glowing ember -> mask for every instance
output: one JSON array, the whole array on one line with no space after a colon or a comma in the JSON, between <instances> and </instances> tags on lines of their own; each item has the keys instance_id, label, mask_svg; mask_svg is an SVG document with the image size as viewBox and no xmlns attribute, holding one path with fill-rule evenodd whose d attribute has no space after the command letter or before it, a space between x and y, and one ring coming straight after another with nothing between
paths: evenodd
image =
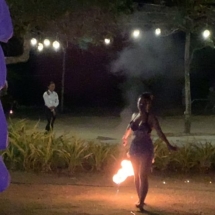
<instances>
[{"instance_id":1,"label":"glowing ember","mask_svg":"<svg viewBox=\"0 0 215 215\"><path fill-rule=\"evenodd\" d=\"M128 160L123 160L121 163L122 168L119 169L117 173L117 175L116 173L113 177L113 182L117 184L119 184L123 182L128 178L126 177L132 176L134 175L133 168L131 162Z\"/></svg>"}]
</instances>

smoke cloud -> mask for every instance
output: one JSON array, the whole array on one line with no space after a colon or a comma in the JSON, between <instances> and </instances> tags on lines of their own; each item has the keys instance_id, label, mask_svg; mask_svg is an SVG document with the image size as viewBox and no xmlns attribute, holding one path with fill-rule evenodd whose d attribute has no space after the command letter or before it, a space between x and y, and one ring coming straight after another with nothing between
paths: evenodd
<instances>
[{"instance_id":1,"label":"smoke cloud","mask_svg":"<svg viewBox=\"0 0 215 215\"><path fill-rule=\"evenodd\" d=\"M170 97L171 92L167 86L168 85L161 80L171 80L169 84L173 83L173 81L183 77L183 48L182 41L178 41L178 38L170 37L156 37L153 32L144 32L138 40L131 40L129 45L122 50L118 55L116 59L111 65L111 69L113 73L123 73L126 77L126 82L123 84L122 89L127 106L133 110L135 109L136 104L136 100L139 94L145 91L155 91L152 93L159 93L161 96L162 92L164 93L168 93ZM153 85L153 87L150 83L150 81L157 80L158 83Z\"/></svg>"}]
</instances>

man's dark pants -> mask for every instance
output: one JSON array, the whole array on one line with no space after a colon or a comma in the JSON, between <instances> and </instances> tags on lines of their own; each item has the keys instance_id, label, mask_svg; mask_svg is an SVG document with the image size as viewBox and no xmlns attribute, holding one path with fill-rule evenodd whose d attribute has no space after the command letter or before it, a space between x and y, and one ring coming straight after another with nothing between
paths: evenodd
<instances>
[{"instance_id":1,"label":"man's dark pants","mask_svg":"<svg viewBox=\"0 0 215 215\"><path fill-rule=\"evenodd\" d=\"M49 108L45 107L45 112L47 120L47 124L45 128L46 132L47 131L53 130L54 124L56 117L56 113L55 111L55 115Z\"/></svg>"}]
</instances>

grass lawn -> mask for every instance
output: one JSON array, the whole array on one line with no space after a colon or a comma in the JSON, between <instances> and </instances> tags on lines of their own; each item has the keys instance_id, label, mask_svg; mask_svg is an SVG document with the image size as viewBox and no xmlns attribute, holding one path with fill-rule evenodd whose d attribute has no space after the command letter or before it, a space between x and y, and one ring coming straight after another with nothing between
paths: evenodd
<instances>
[{"instance_id":1,"label":"grass lawn","mask_svg":"<svg viewBox=\"0 0 215 215\"><path fill-rule=\"evenodd\" d=\"M118 188L113 183L110 175L105 175L93 173L79 174L72 176L42 174L38 174L19 172L11 172L12 182L9 188L0 195L0 215L63 215L67 214L76 215L116 215L137 214L141 213L135 209L134 204L137 200L135 190L133 184L133 178L131 177ZM214 176L195 176L189 177L189 183L185 183L189 176L170 176L153 174L150 178L150 189L146 200L147 206L144 208L150 212L143 214L160 215L211 215L215 214L215 180Z\"/></svg>"}]
</instances>

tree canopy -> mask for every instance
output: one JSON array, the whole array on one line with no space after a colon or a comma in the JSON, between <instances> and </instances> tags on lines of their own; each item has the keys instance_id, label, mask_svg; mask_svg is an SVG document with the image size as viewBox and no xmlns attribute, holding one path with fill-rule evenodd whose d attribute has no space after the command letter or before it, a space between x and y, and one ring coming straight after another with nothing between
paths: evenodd
<instances>
[{"instance_id":1,"label":"tree canopy","mask_svg":"<svg viewBox=\"0 0 215 215\"><path fill-rule=\"evenodd\" d=\"M53 39L58 39L62 43L72 42L73 44L82 43L88 44L89 43L99 44L101 42L107 37L111 38L117 32L120 18L123 15L131 14L134 9L134 5L133 0L60 0L62 1L54 0L7 0L10 10L14 26L14 36L23 39L23 54L17 57L7 57L7 64L27 61L29 57L30 46L29 39L33 37L43 39L46 37Z\"/></svg>"},{"instance_id":2,"label":"tree canopy","mask_svg":"<svg viewBox=\"0 0 215 215\"><path fill-rule=\"evenodd\" d=\"M95 0L40 0L8 0L9 5L13 21L14 21L15 35L23 36L30 35L40 35L49 34L49 36L65 38L70 41L75 42L81 38L88 38L92 41L97 41L103 35L108 35L112 33L115 28L112 27L117 24L118 17L124 14L128 14L132 12L133 8L133 0L101 0L103 1Z\"/></svg>"}]
</instances>

